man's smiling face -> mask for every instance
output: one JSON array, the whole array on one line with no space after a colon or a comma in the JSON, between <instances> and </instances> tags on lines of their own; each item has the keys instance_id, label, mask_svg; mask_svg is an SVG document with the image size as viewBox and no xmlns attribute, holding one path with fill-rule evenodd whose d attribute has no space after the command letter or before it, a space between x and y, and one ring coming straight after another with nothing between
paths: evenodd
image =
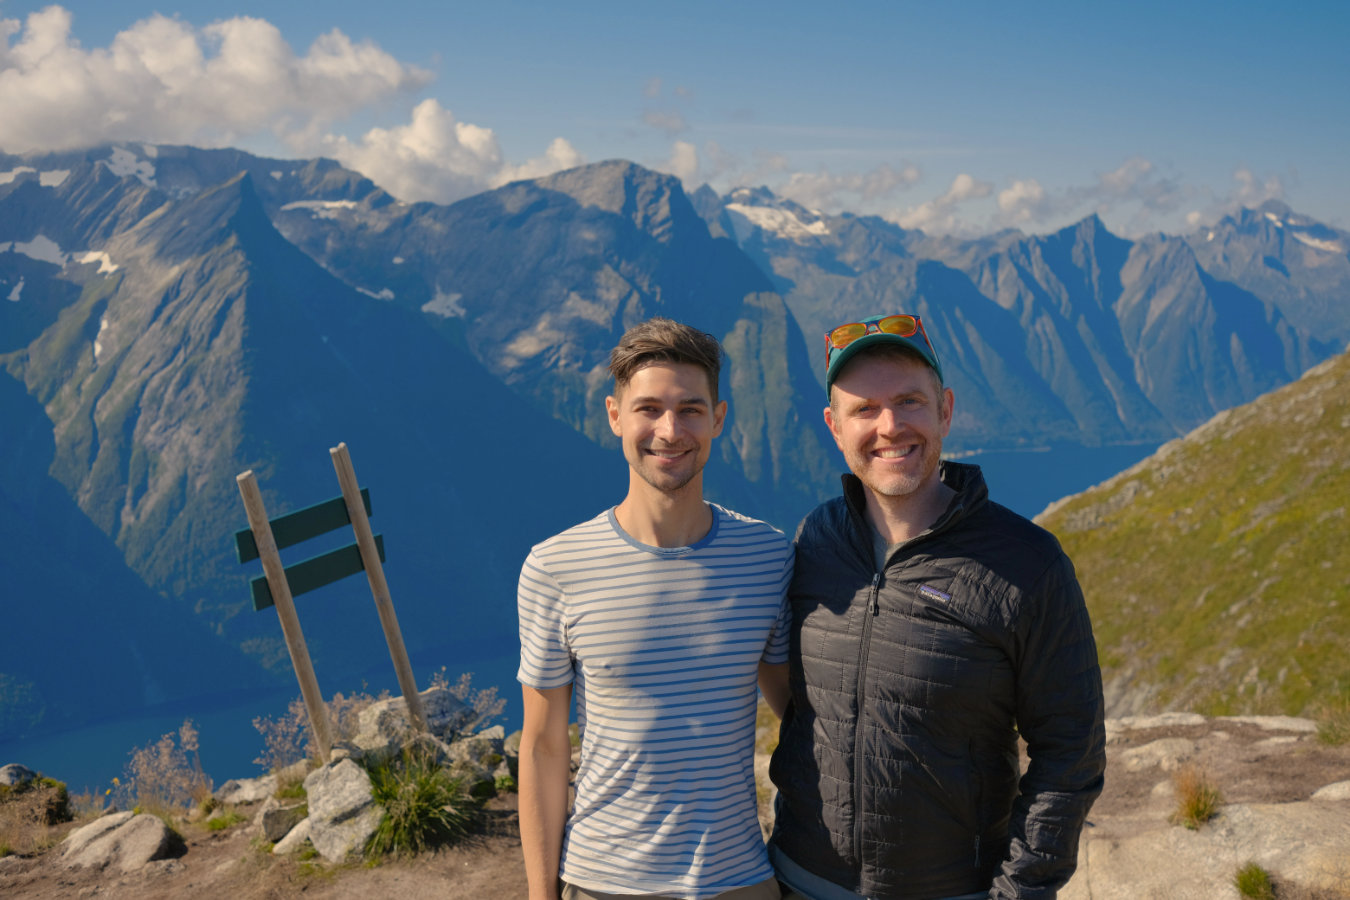
<instances>
[{"instance_id":1,"label":"man's smiling face","mask_svg":"<svg viewBox=\"0 0 1350 900\"><path fill-rule=\"evenodd\" d=\"M937 485L942 442L950 430L953 404L952 391L939 387L934 373L923 361L907 355L871 354L853 359L833 383L830 406L824 411L826 421L850 469L877 498L904 498Z\"/></svg>"},{"instance_id":2,"label":"man's smiling face","mask_svg":"<svg viewBox=\"0 0 1350 900\"><path fill-rule=\"evenodd\" d=\"M611 429L621 440L624 454L633 472L651 487L666 493L678 492L696 479L709 458L712 440L721 433L726 411L725 401L714 404L706 373L698 366L685 363L656 362L637 370L625 386L605 401Z\"/></svg>"}]
</instances>

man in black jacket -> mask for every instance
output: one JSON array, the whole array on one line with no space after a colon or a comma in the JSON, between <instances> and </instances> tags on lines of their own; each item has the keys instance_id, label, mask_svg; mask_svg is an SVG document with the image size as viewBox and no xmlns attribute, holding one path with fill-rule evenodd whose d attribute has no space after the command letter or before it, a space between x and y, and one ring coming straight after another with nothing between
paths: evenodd
<instances>
[{"instance_id":1,"label":"man in black jacket","mask_svg":"<svg viewBox=\"0 0 1350 900\"><path fill-rule=\"evenodd\" d=\"M918 316L892 315L840 326L826 335L828 407L824 417L849 466L842 496L821 505L802 522L797 535L795 573L788 596L793 615L790 663L765 695L784 720L770 772L780 792L770 854L781 882L801 897L813 899L1053 898L1075 870L1079 835L1089 809L1101 790L1105 756L1100 672L1088 616L1072 565L1052 535L989 499L979 467L939 461L955 400ZM1026 740L1030 765L1019 774L1017 735Z\"/></svg>"}]
</instances>

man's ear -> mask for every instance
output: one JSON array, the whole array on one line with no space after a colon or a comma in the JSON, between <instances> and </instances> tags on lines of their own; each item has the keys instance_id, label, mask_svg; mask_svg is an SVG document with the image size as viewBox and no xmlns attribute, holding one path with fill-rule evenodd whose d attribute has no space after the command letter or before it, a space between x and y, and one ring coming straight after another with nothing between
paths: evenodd
<instances>
[{"instance_id":1,"label":"man's ear","mask_svg":"<svg viewBox=\"0 0 1350 900\"><path fill-rule=\"evenodd\" d=\"M728 407L727 401L724 400L717 403L713 410L714 419L713 438L720 436L723 428Z\"/></svg>"},{"instance_id":2,"label":"man's ear","mask_svg":"<svg viewBox=\"0 0 1350 900\"><path fill-rule=\"evenodd\" d=\"M835 440L837 445L842 452L843 446L839 429L837 428L832 406L826 406L823 411L824 419L826 424Z\"/></svg>"},{"instance_id":3,"label":"man's ear","mask_svg":"<svg viewBox=\"0 0 1350 900\"><path fill-rule=\"evenodd\" d=\"M619 400L614 396L606 396L605 402L609 426L615 436L622 437L621 428L619 424Z\"/></svg>"},{"instance_id":4,"label":"man's ear","mask_svg":"<svg viewBox=\"0 0 1350 900\"><path fill-rule=\"evenodd\" d=\"M953 420L954 408L954 393L950 387L943 389L942 402L942 437L947 437Z\"/></svg>"}]
</instances>

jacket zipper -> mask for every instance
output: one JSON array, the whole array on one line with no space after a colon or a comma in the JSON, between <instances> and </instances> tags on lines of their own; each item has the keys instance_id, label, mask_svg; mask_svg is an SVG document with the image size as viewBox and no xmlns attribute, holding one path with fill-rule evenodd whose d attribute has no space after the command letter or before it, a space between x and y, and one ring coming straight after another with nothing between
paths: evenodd
<instances>
[{"instance_id":1,"label":"jacket zipper","mask_svg":"<svg viewBox=\"0 0 1350 900\"><path fill-rule=\"evenodd\" d=\"M881 573L877 572L873 577L868 607L869 616L865 614L862 627L857 694L857 719L855 730L853 774L854 830L854 851L857 858L860 878L862 873L863 855L862 839L863 831L862 800L862 730L865 719L864 709L866 690L867 662L870 649L870 633L873 619L879 612L879 589Z\"/></svg>"}]
</instances>

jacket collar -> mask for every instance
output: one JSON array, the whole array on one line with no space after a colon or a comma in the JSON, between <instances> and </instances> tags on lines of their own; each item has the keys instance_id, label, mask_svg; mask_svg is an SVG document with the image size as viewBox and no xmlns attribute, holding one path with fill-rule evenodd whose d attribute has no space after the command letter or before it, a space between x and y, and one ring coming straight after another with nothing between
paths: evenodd
<instances>
[{"instance_id":1,"label":"jacket collar","mask_svg":"<svg viewBox=\"0 0 1350 900\"><path fill-rule=\"evenodd\" d=\"M941 481L956 492L948 507L933 525L922 534L926 535L944 531L973 513L988 502L988 488L979 465L942 460L940 464L939 473ZM870 528L865 515L866 504L865 489L860 479L851 473L844 473L841 478L844 498L853 524L863 534L870 534Z\"/></svg>"}]
</instances>

